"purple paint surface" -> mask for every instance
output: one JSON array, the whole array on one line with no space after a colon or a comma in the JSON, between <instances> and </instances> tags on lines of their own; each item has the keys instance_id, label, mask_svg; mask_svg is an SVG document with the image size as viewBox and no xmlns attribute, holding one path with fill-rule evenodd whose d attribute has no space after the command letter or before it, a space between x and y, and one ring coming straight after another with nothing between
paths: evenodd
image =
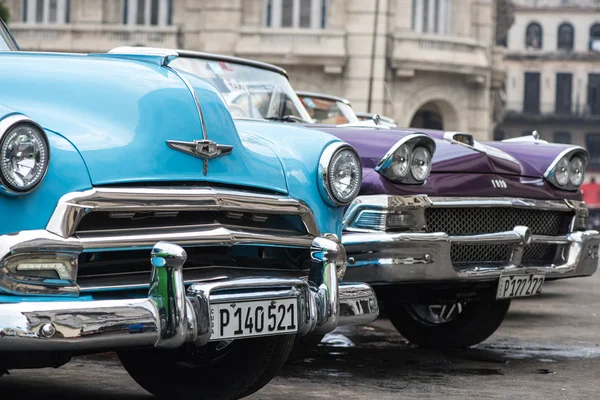
<instances>
[{"instance_id":1,"label":"purple paint surface","mask_svg":"<svg viewBox=\"0 0 600 400\"><path fill-rule=\"evenodd\" d=\"M581 199L580 193L559 190L548 184L543 178L544 173L555 158L570 145L566 145L520 142L479 142L487 148L487 155L460 144L452 143L443 139L443 132L439 131L401 128L393 129L375 129L367 127L338 127L330 125L311 125L311 127L327 132L354 146L360 155L364 170L362 194L425 194L433 196L470 197L519 197L537 199ZM373 170L379 161L396 142L407 135L421 132L435 139L437 148L432 160L432 173L424 185L393 184ZM507 184L506 188L495 188L491 182L495 179L503 179Z\"/></svg>"}]
</instances>

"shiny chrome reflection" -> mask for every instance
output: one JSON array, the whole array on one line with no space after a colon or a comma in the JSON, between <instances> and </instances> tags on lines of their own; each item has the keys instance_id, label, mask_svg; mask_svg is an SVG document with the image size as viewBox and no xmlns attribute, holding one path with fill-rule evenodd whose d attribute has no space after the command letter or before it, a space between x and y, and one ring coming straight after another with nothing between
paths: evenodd
<instances>
[{"instance_id":1,"label":"shiny chrome reflection","mask_svg":"<svg viewBox=\"0 0 600 400\"><path fill-rule=\"evenodd\" d=\"M95 188L87 191L70 193L63 196L60 200L45 230L65 238L73 236L81 219L89 213L102 211L113 212L138 212L150 211L155 212L178 211L220 211L245 212L261 214L298 215L304 223L307 233L318 237L319 230L311 209L303 202L284 196L261 194L239 191L206 187L207 188Z\"/></svg>"},{"instance_id":2,"label":"shiny chrome reflection","mask_svg":"<svg viewBox=\"0 0 600 400\"><path fill-rule=\"evenodd\" d=\"M187 342L203 347L211 338L210 303L215 303L296 297L299 307L299 336L313 332L328 333L342 323L375 320L377 307L374 293L368 285L338 285L336 270L346 263L346 254L336 237L317 237L312 244L312 263L309 279L251 277L234 279L222 277L195 283L185 290L181 272L186 256L182 247L161 241L152 250L152 277L148 298L116 300L56 302L25 302L0 304L0 350L94 350L154 346L161 348L176 348ZM343 310L340 315L340 302Z\"/></svg>"}]
</instances>

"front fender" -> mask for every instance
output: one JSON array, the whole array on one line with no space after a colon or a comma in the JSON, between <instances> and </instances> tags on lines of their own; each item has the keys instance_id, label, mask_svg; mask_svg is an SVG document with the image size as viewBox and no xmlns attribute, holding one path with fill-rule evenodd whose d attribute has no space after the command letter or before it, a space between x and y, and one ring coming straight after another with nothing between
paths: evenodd
<instances>
[{"instance_id":1,"label":"front fender","mask_svg":"<svg viewBox=\"0 0 600 400\"><path fill-rule=\"evenodd\" d=\"M333 233L341 237L341 224L344 208L329 206L324 200L319 191L318 164L323 151L329 144L342 141L334 136L300 126L284 123L243 120L236 120L236 126L243 141L259 140L269 146L279 158L285 172L289 195L294 198L304 201L313 210L317 223L322 234Z\"/></svg>"},{"instance_id":2,"label":"front fender","mask_svg":"<svg viewBox=\"0 0 600 400\"><path fill-rule=\"evenodd\" d=\"M5 216L0 223L0 235L26 230L45 229L58 201L65 193L90 189L92 186L87 168L81 156L72 144L54 131L45 130L50 146L50 162L48 171L46 176L39 186L31 193L16 197L3 194L0 194L0 212ZM1 120L15 112L0 105Z\"/></svg>"}]
</instances>

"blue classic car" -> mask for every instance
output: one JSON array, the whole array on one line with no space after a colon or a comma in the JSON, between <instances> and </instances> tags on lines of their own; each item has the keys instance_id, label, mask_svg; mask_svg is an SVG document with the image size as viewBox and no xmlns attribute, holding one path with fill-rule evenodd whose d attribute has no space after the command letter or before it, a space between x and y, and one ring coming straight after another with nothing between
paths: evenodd
<instances>
[{"instance_id":1,"label":"blue classic car","mask_svg":"<svg viewBox=\"0 0 600 400\"><path fill-rule=\"evenodd\" d=\"M314 124L315 119L327 122L348 122L337 113L340 99L304 92L301 98L312 107L312 118L292 88L283 69L267 64L225 56L180 50L173 65L208 80L221 91L240 128L254 119L281 120L295 123L299 134L311 142L315 129L329 133L353 145L361 157L364 178L359 197L346 209L342 241L349 256L346 278L372 284L392 323L405 338L419 346L443 348L467 347L481 342L493 334L503 321L513 298L538 295L546 281L593 275L598 267L599 231L587 229L588 212L579 192L589 156L585 149L575 146L550 144L534 136L501 142L479 142L466 133L386 127L379 119L340 124ZM349 103L342 100L343 111L351 111ZM307 336L303 341L309 346L315 342ZM273 107L273 94L280 98ZM279 130L280 124L272 122L272 126Z\"/></svg>"},{"instance_id":2,"label":"blue classic car","mask_svg":"<svg viewBox=\"0 0 600 400\"><path fill-rule=\"evenodd\" d=\"M340 242L343 208L355 198L361 185L361 163L353 148L331 135L315 132L307 144L293 126L250 121L236 128L221 94L204 80L170 67L176 53L67 55L21 52L4 23L0 23L0 249L0 375L9 369L60 366L76 355L116 349L126 370L143 388L163 398L210 398L235 399L249 395L267 384L285 361L296 338L312 332L328 333L339 325L373 321L378 313L376 298L368 284L338 282L346 271L346 254Z\"/></svg>"}]
</instances>

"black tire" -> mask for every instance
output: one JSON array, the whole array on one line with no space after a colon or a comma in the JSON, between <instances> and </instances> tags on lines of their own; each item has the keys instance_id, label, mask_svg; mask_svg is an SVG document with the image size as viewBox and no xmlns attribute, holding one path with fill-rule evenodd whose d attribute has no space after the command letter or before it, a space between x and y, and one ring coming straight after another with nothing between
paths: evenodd
<instances>
[{"instance_id":1,"label":"black tire","mask_svg":"<svg viewBox=\"0 0 600 400\"><path fill-rule=\"evenodd\" d=\"M510 300L481 299L477 301L468 302L462 305L462 312L449 322L433 323L422 318L415 310L415 305L399 303L388 304L387 311L390 321L402 336L410 342L424 348L446 349L470 347L482 342L492 335L499 327L504 319L510 307Z\"/></svg>"},{"instance_id":2,"label":"black tire","mask_svg":"<svg viewBox=\"0 0 600 400\"><path fill-rule=\"evenodd\" d=\"M295 335L283 335L277 336L233 341L225 350L216 350L217 343L211 343L200 349L187 345L178 350L168 351L152 349L119 351L118 355L124 367L132 378L143 388L159 398L193 400L197 399L226 400L240 399L258 391L273 379L285 362L293 346Z\"/></svg>"},{"instance_id":3,"label":"black tire","mask_svg":"<svg viewBox=\"0 0 600 400\"><path fill-rule=\"evenodd\" d=\"M323 334L308 334L295 340L292 350L288 358L288 363L302 360L307 358L311 356L313 352L315 352L318 346L321 342L325 335Z\"/></svg>"}]
</instances>

